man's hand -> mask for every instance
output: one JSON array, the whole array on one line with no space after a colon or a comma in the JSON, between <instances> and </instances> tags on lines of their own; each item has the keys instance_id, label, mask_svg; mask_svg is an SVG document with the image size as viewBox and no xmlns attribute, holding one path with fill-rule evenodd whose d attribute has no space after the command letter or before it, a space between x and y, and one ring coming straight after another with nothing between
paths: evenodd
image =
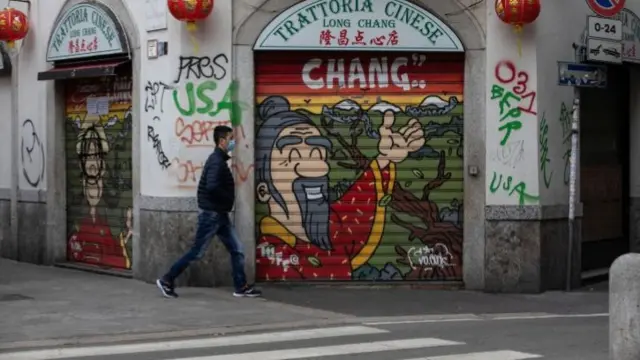
<instances>
[{"instance_id":1,"label":"man's hand","mask_svg":"<svg viewBox=\"0 0 640 360\"><path fill-rule=\"evenodd\" d=\"M378 146L379 153L378 160L382 169L390 162L399 163L406 159L409 153L419 150L425 143L424 132L422 126L418 120L413 117L409 122L396 133L392 128L395 122L395 113L387 110L384 114L383 123L379 129L380 139Z\"/></svg>"}]
</instances>

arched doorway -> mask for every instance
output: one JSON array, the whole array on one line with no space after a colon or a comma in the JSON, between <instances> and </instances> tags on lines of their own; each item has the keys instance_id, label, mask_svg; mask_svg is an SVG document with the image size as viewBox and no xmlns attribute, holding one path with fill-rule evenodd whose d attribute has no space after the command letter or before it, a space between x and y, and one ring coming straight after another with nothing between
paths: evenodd
<instances>
[{"instance_id":1,"label":"arched doorway","mask_svg":"<svg viewBox=\"0 0 640 360\"><path fill-rule=\"evenodd\" d=\"M457 34L434 14L406 0L343 2L331 1L306 1L298 3L281 12L262 30L253 47L256 120L254 131L255 164L256 276L258 281L414 280L463 281L464 210L464 175L465 50Z\"/></svg>"},{"instance_id":2,"label":"arched doorway","mask_svg":"<svg viewBox=\"0 0 640 360\"><path fill-rule=\"evenodd\" d=\"M54 65L51 69L38 74L38 80L56 80L56 93L63 94L56 105L63 119L64 143L55 146L64 149L65 159L63 164L54 163L52 167L61 171L66 179L64 189L55 189L65 195L66 208L63 215L55 215L66 219L66 257L68 261L102 268L126 270L131 269L133 257L133 215L134 173L135 161L133 156L134 138L134 96L132 55L133 47L122 23L112 7L105 3L93 1L78 2L72 1L64 7L56 20L49 39L46 60ZM126 11L121 3L117 3L118 10ZM61 182L53 181L54 187Z\"/></svg>"}]
</instances>

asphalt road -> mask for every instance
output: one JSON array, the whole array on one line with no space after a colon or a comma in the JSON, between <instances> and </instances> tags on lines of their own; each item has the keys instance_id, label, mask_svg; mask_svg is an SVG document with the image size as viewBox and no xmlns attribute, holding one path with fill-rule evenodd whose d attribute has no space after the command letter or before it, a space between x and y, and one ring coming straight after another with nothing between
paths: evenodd
<instances>
[{"instance_id":1,"label":"asphalt road","mask_svg":"<svg viewBox=\"0 0 640 360\"><path fill-rule=\"evenodd\" d=\"M608 317L601 314L556 316L516 314L510 315L484 315L481 320L449 319L445 321L405 320L387 320L383 323L366 323L324 328L236 335L226 337L189 339L149 343L125 343L94 347L49 349L28 353L0 353L0 360L79 359L90 360L252 360L319 359L381 360L515 360L534 359L557 360L602 360L608 357Z\"/></svg>"}]
</instances>

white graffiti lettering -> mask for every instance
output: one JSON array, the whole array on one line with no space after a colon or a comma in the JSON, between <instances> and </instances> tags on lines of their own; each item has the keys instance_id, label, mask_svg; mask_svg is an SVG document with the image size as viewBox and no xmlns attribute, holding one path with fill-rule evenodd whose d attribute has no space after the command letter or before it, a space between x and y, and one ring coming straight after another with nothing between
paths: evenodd
<instances>
[{"instance_id":1,"label":"white graffiti lettering","mask_svg":"<svg viewBox=\"0 0 640 360\"><path fill-rule=\"evenodd\" d=\"M396 57L390 65L387 57L380 58L372 58L366 71L359 57L350 60L340 59L330 59L325 62L321 59L317 58L310 59L303 67L302 74L302 79L306 86L313 90L341 88L367 88L371 89L376 88L386 88L391 84L406 91L411 90L412 86L407 72L401 69L409 65L409 61L407 57Z\"/></svg>"},{"instance_id":2,"label":"white graffiti lettering","mask_svg":"<svg viewBox=\"0 0 640 360\"><path fill-rule=\"evenodd\" d=\"M288 258L280 251L276 252L276 248L272 245L264 244L260 244L258 247L261 257L268 259L272 265L282 267L285 273L289 270L290 266L299 266L299 257L294 254L290 255Z\"/></svg>"},{"instance_id":3,"label":"white graffiti lettering","mask_svg":"<svg viewBox=\"0 0 640 360\"><path fill-rule=\"evenodd\" d=\"M452 266L453 256L445 244L438 243L432 247L426 245L422 247L411 247L407 253L410 264L410 266L414 269L419 266L429 268L439 268L441 269Z\"/></svg>"}]
</instances>

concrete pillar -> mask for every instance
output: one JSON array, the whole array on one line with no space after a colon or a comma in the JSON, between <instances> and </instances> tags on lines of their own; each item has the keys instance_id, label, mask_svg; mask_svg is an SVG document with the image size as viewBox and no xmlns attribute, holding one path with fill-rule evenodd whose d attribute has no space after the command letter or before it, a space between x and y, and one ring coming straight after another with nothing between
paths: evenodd
<instances>
[{"instance_id":1,"label":"concrete pillar","mask_svg":"<svg viewBox=\"0 0 640 360\"><path fill-rule=\"evenodd\" d=\"M610 287L609 291L610 297L609 304L610 308L609 313L610 324L609 329L610 334L609 355L610 360L640 360L640 254L628 253L615 260L610 269Z\"/></svg>"}]
</instances>

